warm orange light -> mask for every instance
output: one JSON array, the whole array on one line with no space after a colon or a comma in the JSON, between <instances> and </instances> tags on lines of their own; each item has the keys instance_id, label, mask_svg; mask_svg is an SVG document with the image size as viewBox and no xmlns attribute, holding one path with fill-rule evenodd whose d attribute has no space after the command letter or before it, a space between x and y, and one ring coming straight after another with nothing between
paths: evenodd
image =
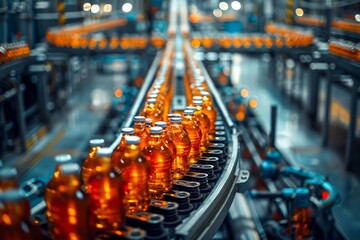
<instances>
[{"instance_id":1,"label":"warm orange light","mask_svg":"<svg viewBox=\"0 0 360 240\"><path fill-rule=\"evenodd\" d=\"M116 88L114 92L114 96L118 98L119 98L123 95L123 91L119 88Z\"/></svg>"},{"instance_id":2,"label":"warm orange light","mask_svg":"<svg viewBox=\"0 0 360 240\"><path fill-rule=\"evenodd\" d=\"M239 121L243 121L245 118L245 113L240 111L240 113L239 111L236 115L236 119Z\"/></svg>"},{"instance_id":3,"label":"warm orange light","mask_svg":"<svg viewBox=\"0 0 360 240\"><path fill-rule=\"evenodd\" d=\"M200 40L196 39L194 39L191 41L191 45L193 48L197 48L200 47L201 43Z\"/></svg>"},{"instance_id":4,"label":"warm orange light","mask_svg":"<svg viewBox=\"0 0 360 240\"><path fill-rule=\"evenodd\" d=\"M245 88L244 88L240 90L240 95L244 98L248 97L249 93L247 89Z\"/></svg>"},{"instance_id":5,"label":"warm orange light","mask_svg":"<svg viewBox=\"0 0 360 240\"><path fill-rule=\"evenodd\" d=\"M258 103L256 99L251 99L249 102L249 107L254 109L255 108L257 107Z\"/></svg>"}]
</instances>

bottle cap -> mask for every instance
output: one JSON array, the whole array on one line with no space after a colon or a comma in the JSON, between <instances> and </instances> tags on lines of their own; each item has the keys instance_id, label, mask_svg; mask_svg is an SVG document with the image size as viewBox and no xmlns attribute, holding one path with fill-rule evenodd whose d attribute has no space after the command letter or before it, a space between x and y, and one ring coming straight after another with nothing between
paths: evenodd
<instances>
[{"instance_id":1,"label":"bottle cap","mask_svg":"<svg viewBox=\"0 0 360 240\"><path fill-rule=\"evenodd\" d=\"M153 121L151 118L146 118L145 121L147 125L151 125Z\"/></svg>"},{"instance_id":2,"label":"bottle cap","mask_svg":"<svg viewBox=\"0 0 360 240\"><path fill-rule=\"evenodd\" d=\"M163 130L162 131L162 127L160 127L154 126L156 127L151 127L150 129L150 133L153 134L161 134Z\"/></svg>"},{"instance_id":3,"label":"bottle cap","mask_svg":"<svg viewBox=\"0 0 360 240\"><path fill-rule=\"evenodd\" d=\"M200 94L203 96L210 96L210 93L206 91L200 91Z\"/></svg>"},{"instance_id":4,"label":"bottle cap","mask_svg":"<svg viewBox=\"0 0 360 240\"><path fill-rule=\"evenodd\" d=\"M105 140L103 139L91 139L90 142L90 147L104 147L105 145Z\"/></svg>"},{"instance_id":5,"label":"bottle cap","mask_svg":"<svg viewBox=\"0 0 360 240\"><path fill-rule=\"evenodd\" d=\"M191 110L195 111L196 109L196 107L192 106L188 106L184 109L187 110Z\"/></svg>"},{"instance_id":6,"label":"bottle cap","mask_svg":"<svg viewBox=\"0 0 360 240\"><path fill-rule=\"evenodd\" d=\"M25 197L22 193L20 189L11 189L13 190L3 191L5 192L0 192L0 202L17 202L25 198Z\"/></svg>"},{"instance_id":7,"label":"bottle cap","mask_svg":"<svg viewBox=\"0 0 360 240\"><path fill-rule=\"evenodd\" d=\"M17 172L16 168L10 167L8 168L4 168L0 169L0 179L9 179L17 177Z\"/></svg>"},{"instance_id":8,"label":"bottle cap","mask_svg":"<svg viewBox=\"0 0 360 240\"><path fill-rule=\"evenodd\" d=\"M178 117L172 117L174 118L170 118L170 122L173 123L181 123L182 122L182 118Z\"/></svg>"},{"instance_id":9,"label":"bottle cap","mask_svg":"<svg viewBox=\"0 0 360 240\"><path fill-rule=\"evenodd\" d=\"M310 191L309 189L304 187L299 187L301 188L297 188L295 192L295 207L304 208L309 207L310 203Z\"/></svg>"},{"instance_id":10,"label":"bottle cap","mask_svg":"<svg viewBox=\"0 0 360 240\"><path fill-rule=\"evenodd\" d=\"M184 111L184 115L194 115L194 110L186 109Z\"/></svg>"},{"instance_id":11,"label":"bottle cap","mask_svg":"<svg viewBox=\"0 0 360 240\"><path fill-rule=\"evenodd\" d=\"M203 101L201 100L194 100L193 103L194 105L199 106L203 105Z\"/></svg>"},{"instance_id":12,"label":"bottle cap","mask_svg":"<svg viewBox=\"0 0 360 240\"><path fill-rule=\"evenodd\" d=\"M137 136L126 136L125 138L126 144L139 144L140 142L140 138Z\"/></svg>"},{"instance_id":13,"label":"bottle cap","mask_svg":"<svg viewBox=\"0 0 360 240\"><path fill-rule=\"evenodd\" d=\"M122 134L134 134L134 128L130 128L126 127L128 128L122 128L121 131Z\"/></svg>"},{"instance_id":14,"label":"bottle cap","mask_svg":"<svg viewBox=\"0 0 360 240\"><path fill-rule=\"evenodd\" d=\"M148 100L147 98L147 103L152 104L156 103L156 99L154 98L149 98Z\"/></svg>"},{"instance_id":15,"label":"bottle cap","mask_svg":"<svg viewBox=\"0 0 360 240\"><path fill-rule=\"evenodd\" d=\"M155 121L155 126L157 126L163 128L163 129L166 128L167 124L165 121L157 121L156 123Z\"/></svg>"},{"instance_id":16,"label":"bottle cap","mask_svg":"<svg viewBox=\"0 0 360 240\"><path fill-rule=\"evenodd\" d=\"M147 97L152 98L157 98L158 96L158 94L154 93L152 93Z\"/></svg>"},{"instance_id":17,"label":"bottle cap","mask_svg":"<svg viewBox=\"0 0 360 240\"><path fill-rule=\"evenodd\" d=\"M201 92L201 91L205 91L206 89L206 88L202 86L198 86L197 89L197 90Z\"/></svg>"},{"instance_id":18,"label":"bottle cap","mask_svg":"<svg viewBox=\"0 0 360 240\"><path fill-rule=\"evenodd\" d=\"M69 164L64 164L60 166L60 170L61 174L66 176L74 174L78 174L80 171L80 166L78 164L74 163L67 163Z\"/></svg>"},{"instance_id":19,"label":"bottle cap","mask_svg":"<svg viewBox=\"0 0 360 240\"><path fill-rule=\"evenodd\" d=\"M154 89L156 90L151 91L151 94L159 94L160 93L159 89Z\"/></svg>"},{"instance_id":20,"label":"bottle cap","mask_svg":"<svg viewBox=\"0 0 360 240\"><path fill-rule=\"evenodd\" d=\"M97 149L96 156L101 157L111 157L113 151L111 150L113 149L107 148L102 148L98 150Z\"/></svg>"},{"instance_id":21,"label":"bottle cap","mask_svg":"<svg viewBox=\"0 0 360 240\"><path fill-rule=\"evenodd\" d=\"M181 115L179 114L173 113L169 113L171 114L167 114L167 116L169 119L175 117L181 117Z\"/></svg>"},{"instance_id":22,"label":"bottle cap","mask_svg":"<svg viewBox=\"0 0 360 240\"><path fill-rule=\"evenodd\" d=\"M61 155L56 155L54 158L57 164L61 164L68 163L70 162L72 158L71 155L67 154L59 154Z\"/></svg>"},{"instance_id":23,"label":"bottle cap","mask_svg":"<svg viewBox=\"0 0 360 240\"><path fill-rule=\"evenodd\" d=\"M134 122L140 122L144 123L146 118L143 116L135 116L134 118Z\"/></svg>"},{"instance_id":24,"label":"bottle cap","mask_svg":"<svg viewBox=\"0 0 360 240\"><path fill-rule=\"evenodd\" d=\"M200 96L193 96L192 100L193 98L193 101L198 100L202 100L202 97Z\"/></svg>"}]
</instances>

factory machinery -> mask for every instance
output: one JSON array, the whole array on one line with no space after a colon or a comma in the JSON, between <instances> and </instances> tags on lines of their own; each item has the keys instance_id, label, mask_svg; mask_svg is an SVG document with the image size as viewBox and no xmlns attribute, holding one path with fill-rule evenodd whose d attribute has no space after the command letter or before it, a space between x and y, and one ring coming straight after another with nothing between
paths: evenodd
<instances>
[{"instance_id":1,"label":"factory machinery","mask_svg":"<svg viewBox=\"0 0 360 240\"><path fill-rule=\"evenodd\" d=\"M147 212L139 212L126 215L126 225L109 239L313 239L347 239L339 229L332 214L332 207L340 201L340 196L328 179L316 173L306 171L296 166L289 156L277 148L275 143L277 111L276 106L272 107L271 132L267 133L253 112L256 107L256 98L246 99L228 92L229 82L225 83L211 71L212 65L207 61L198 61L195 50L201 46L212 50L231 51L241 46L232 45L238 37L215 36L212 40L207 36L191 35L186 1L172 0L169 4L169 23L166 37L153 36L149 38L145 34L120 37L107 29L123 27L127 21L110 20L100 25L108 35L98 38L93 32L100 26L76 27L50 30L46 35L50 46L37 48L29 52L28 46L22 42L0 46L2 53L9 53L13 49L19 50L1 59L0 82L1 86L0 109L1 140L0 153L6 166L12 164L17 166L22 191L30 200L32 220L41 228L45 237L49 237L47 233L46 206L43 197L46 181L38 177L23 179L27 166L16 165L16 160L12 160L11 156L26 152L51 130L53 121L69 106L67 99L81 87L89 76L90 57L103 56L111 52L135 54L143 54L146 67L133 69L128 73L134 81L129 81L114 98L113 105L94 134L107 139L107 147L114 150L122 138L122 134L116 134L119 128L132 126L134 117L141 114L150 88L163 74L171 87L167 90L172 94L172 101L166 103L170 112L182 112L189 103L189 96L198 90L191 78L203 78L202 87L209 91L218 115L215 122L216 130L214 137L198 162L190 167L190 172L180 180L174 180L173 189L160 200L152 200L150 208ZM277 51L282 52L291 48L297 55L312 48L312 35L297 30L298 37L288 37L286 28L283 35L270 35L283 27L270 24L267 36L239 36L238 42L245 44L239 51ZM84 160L89 148L84 146L79 164ZM139 60L131 58L126 60L130 65ZM264 45L256 45L263 41ZM229 100L224 102L224 96Z\"/></svg>"}]
</instances>

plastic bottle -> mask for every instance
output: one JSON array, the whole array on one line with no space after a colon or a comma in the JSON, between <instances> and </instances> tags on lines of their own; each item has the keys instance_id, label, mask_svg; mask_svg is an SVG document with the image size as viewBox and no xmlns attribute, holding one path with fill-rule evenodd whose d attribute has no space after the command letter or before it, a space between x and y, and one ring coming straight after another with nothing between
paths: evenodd
<instances>
[{"instance_id":1,"label":"plastic bottle","mask_svg":"<svg viewBox=\"0 0 360 240\"><path fill-rule=\"evenodd\" d=\"M123 225L125 220L123 198L124 200L124 182L122 177L120 174L116 174L111 165L111 160L112 150L108 148L103 148L98 150L94 159L95 165L95 172L91 175L87 185L86 184L87 190L90 196L91 222L91 226L95 229L96 233L102 235L106 236Z\"/></svg>"},{"instance_id":2,"label":"plastic bottle","mask_svg":"<svg viewBox=\"0 0 360 240\"><path fill-rule=\"evenodd\" d=\"M150 118L154 120L152 121L162 121L162 114L160 110L157 105L157 100L154 98L148 98L143 110L143 113L146 118Z\"/></svg>"},{"instance_id":3,"label":"plastic bottle","mask_svg":"<svg viewBox=\"0 0 360 240\"><path fill-rule=\"evenodd\" d=\"M161 127L163 129L162 136L166 144L169 148L171 152L172 156L173 161L174 160L176 156L176 147L174 143L173 142L173 137L170 131L169 130L167 123L163 121L158 121L160 122L155 122L155 126Z\"/></svg>"},{"instance_id":4,"label":"plastic bottle","mask_svg":"<svg viewBox=\"0 0 360 240\"><path fill-rule=\"evenodd\" d=\"M200 157L200 145L202 133L198 122L195 117L194 112L194 110L192 110L188 109L184 111L183 125L189 136L191 143L191 149L189 154L189 158L190 164L193 164L197 162Z\"/></svg>"},{"instance_id":5,"label":"plastic bottle","mask_svg":"<svg viewBox=\"0 0 360 240\"><path fill-rule=\"evenodd\" d=\"M191 148L191 141L188 134L185 130L182 124L182 119L179 117L174 117L170 119L170 131L172 132L173 138L172 140L176 147L176 156L174 160L172 165L173 173L173 178L175 179L179 179L183 178L185 174L189 171L190 165L189 156Z\"/></svg>"},{"instance_id":6,"label":"plastic bottle","mask_svg":"<svg viewBox=\"0 0 360 240\"><path fill-rule=\"evenodd\" d=\"M30 206L28 200L20 193L22 192L18 189L0 192L0 238L3 240L40 240L44 239L40 229L30 220Z\"/></svg>"},{"instance_id":7,"label":"plastic bottle","mask_svg":"<svg viewBox=\"0 0 360 240\"><path fill-rule=\"evenodd\" d=\"M66 154L61 154L63 155L56 155L54 159L56 163L55 171L54 172L53 176L48 183L45 189L44 195L44 199L48 210L49 209L50 209L52 200L56 194L56 189L58 188L59 182L60 170L60 166L63 164L70 163L72 159L70 155ZM53 228L53 219L50 212L48 211L47 211L46 215L47 215L48 228L50 236L52 236Z\"/></svg>"},{"instance_id":8,"label":"plastic bottle","mask_svg":"<svg viewBox=\"0 0 360 240\"><path fill-rule=\"evenodd\" d=\"M134 128L122 128L121 131L122 137L119 144L118 145L113 152L112 156L111 157L112 164L116 172L117 171L119 170L118 165L120 163L118 163L121 158L124 151L124 149L126 145L125 139L127 136L131 136L135 134Z\"/></svg>"},{"instance_id":9,"label":"plastic bottle","mask_svg":"<svg viewBox=\"0 0 360 240\"><path fill-rule=\"evenodd\" d=\"M125 182L125 197L124 203L126 212L141 211L145 211L149 208L150 200L148 182L150 171L150 164L146 157L141 153L140 144L140 138L137 136L127 136L126 139L126 144L125 151L119 166Z\"/></svg>"},{"instance_id":10,"label":"plastic bottle","mask_svg":"<svg viewBox=\"0 0 360 240\"><path fill-rule=\"evenodd\" d=\"M53 221L53 239L73 239L82 240L93 239L94 235L90 227L89 220L90 218L89 197L86 192L82 189L79 177L78 176L80 169L79 165L74 163L67 164L60 165L60 170L59 183L56 189L56 193L50 202L50 208L47 209L51 214Z\"/></svg>"},{"instance_id":11,"label":"plastic bottle","mask_svg":"<svg viewBox=\"0 0 360 240\"><path fill-rule=\"evenodd\" d=\"M105 146L105 142L104 139L93 139L91 140L90 141L90 150L88 156L84 161L82 165L81 174L82 180L84 184L85 185L86 185L88 181L90 176L94 170L93 169L93 160L95 157L97 150Z\"/></svg>"},{"instance_id":12,"label":"plastic bottle","mask_svg":"<svg viewBox=\"0 0 360 240\"><path fill-rule=\"evenodd\" d=\"M209 139L211 140L214 137L215 133L215 123L217 116L217 112L215 108L212 104L210 93L205 91L201 91L200 93L202 97L203 103L203 112L209 117L210 123Z\"/></svg>"},{"instance_id":13,"label":"plastic bottle","mask_svg":"<svg viewBox=\"0 0 360 240\"><path fill-rule=\"evenodd\" d=\"M0 192L6 191L8 190L15 189L19 188L18 180L17 179L17 170L14 168L3 168L1 169L0 170Z\"/></svg>"},{"instance_id":14,"label":"plastic bottle","mask_svg":"<svg viewBox=\"0 0 360 240\"><path fill-rule=\"evenodd\" d=\"M146 127L146 118L143 116L135 116L134 119L134 134L140 138L140 148L144 147L146 140L146 138L148 135Z\"/></svg>"},{"instance_id":15,"label":"plastic bottle","mask_svg":"<svg viewBox=\"0 0 360 240\"><path fill-rule=\"evenodd\" d=\"M196 108L194 115L199 119L202 135L200 147L201 151L205 151L206 150L208 145L209 145L209 138L210 124L210 120L207 115L203 112L203 101L201 100L195 100L194 99L193 104Z\"/></svg>"},{"instance_id":16,"label":"plastic bottle","mask_svg":"<svg viewBox=\"0 0 360 240\"><path fill-rule=\"evenodd\" d=\"M295 209L293 219L295 227L295 238L298 239L307 239L312 236L311 230L312 216L310 208L310 190L307 188L302 187L296 189L295 204ZM292 230L292 226L289 227L290 235Z\"/></svg>"},{"instance_id":17,"label":"plastic bottle","mask_svg":"<svg viewBox=\"0 0 360 240\"><path fill-rule=\"evenodd\" d=\"M149 160L151 167L149 178L149 189L151 198L157 199L161 199L165 192L172 190L172 157L171 152L162 137L162 131L163 131L161 127L152 127L150 130L150 135L147 141L146 145L142 150L142 152L147 159Z\"/></svg>"}]
</instances>

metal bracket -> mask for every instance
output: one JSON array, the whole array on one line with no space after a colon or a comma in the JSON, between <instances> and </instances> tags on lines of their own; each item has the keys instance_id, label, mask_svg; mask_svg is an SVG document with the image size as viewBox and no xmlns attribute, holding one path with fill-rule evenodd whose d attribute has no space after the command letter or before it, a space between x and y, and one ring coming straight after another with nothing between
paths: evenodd
<instances>
[{"instance_id":1,"label":"metal bracket","mask_svg":"<svg viewBox=\"0 0 360 240\"><path fill-rule=\"evenodd\" d=\"M242 193L246 191L247 189L247 185L245 184L248 180L250 176L250 172L247 170L240 170L240 171L236 184L236 190L238 193Z\"/></svg>"}]
</instances>

